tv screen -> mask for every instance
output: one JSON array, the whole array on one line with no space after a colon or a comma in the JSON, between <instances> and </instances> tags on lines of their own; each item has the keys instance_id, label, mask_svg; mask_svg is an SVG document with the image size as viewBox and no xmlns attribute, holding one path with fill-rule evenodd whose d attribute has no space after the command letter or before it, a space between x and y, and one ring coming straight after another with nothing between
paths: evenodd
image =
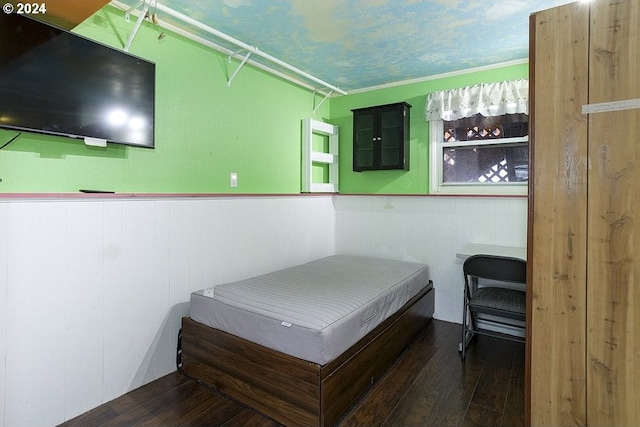
<instances>
[{"instance_id":1,"label":"tv screen","mask_svg":"<svg viewBox=\"0 0 640 427\"><path fill-rule=\"evenodd\" d=\"M154 148L154 120L155 64L23 15L0 13L0 127L10 129L81 138L90 138L128 145Z\"/></svg>"}]
</instances>

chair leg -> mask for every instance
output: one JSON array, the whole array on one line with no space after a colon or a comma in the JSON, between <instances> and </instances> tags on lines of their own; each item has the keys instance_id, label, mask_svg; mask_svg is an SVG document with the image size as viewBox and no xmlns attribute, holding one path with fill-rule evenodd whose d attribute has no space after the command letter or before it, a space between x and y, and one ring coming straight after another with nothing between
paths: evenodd
<instances>
[{"instance_id":1,"label":"chair leg","mask_svg":"<svg viewBox=\"0 0 640 427\"><path fill-rule=\"evenodd\" d=\"M470 342L475 338L476 334L476 324L477 320L474 312L470 309L468 305L465 300L464 309L462 331L462 339L460 343L458 349L461 354L461 357L464 362L466 354L466 350Z\"/></svg>"},{"instance_id":2,"label":"chair leg","mask_svg":"<svg viewBox=\"0 0 640 427\"><path fill-rule=\"evenodd\" d=\"M466 356L466 351L469 344L475 336L473 326L471 319L473 314L468 310L468 305L466 311L464 322L463 331L462 356L462 360L464 360Z\"/></svg>"},{"instance_id":3,"label":"chair leg","mask_svg":"<svg viewBox=\"0 0 640 427\"><path fill-rule=\"evenodd\" d=\"M462 334L461 341L459 344L459 351L461 355L461 359L464 361L466 353L466 349L468 342L468 334L467 327L469 312L468 313L467 296L466 288L464 293L463 312Z\"/></svg>"},{"instance_id":4,"label":"chair leg","mask_svg":"<svg viewBox=\"0 0 640 427\"><path fill-rule=\"evenodd\" d=\"M473 331L477 330L477 320L476 313L473 311L469 309L469 317L470 315L469 324L469 328L472 332Z\"/></svg>"},{"instance_id":5,"label":"chair leg","mask_svg":"<svg viewBox=\"0 0 640 427\"><path fill-rule=\"evenodd\" d=\"M459 347L458 350L461 356L462 360L464 360L465 355L466 333L466 305L463 314L463 320L462 327L461 340L458 347Z\"/></svg>"}]
</instances>

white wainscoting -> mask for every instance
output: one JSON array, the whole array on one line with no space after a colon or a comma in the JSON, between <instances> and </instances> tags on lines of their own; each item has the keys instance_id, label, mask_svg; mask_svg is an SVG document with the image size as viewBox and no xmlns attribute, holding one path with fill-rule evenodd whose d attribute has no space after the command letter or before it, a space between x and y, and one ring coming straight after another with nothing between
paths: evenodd
<instances>
[{"instance_id":1,"label":"white wainscoting","mask_svg":"<svg viewBox=\"0 0 640 427\"><path fill-rule=\"evenodd\" d=\"M435 289L435 318L461 324L463 305L463 291L462 260L455 256L468 242L510 246L526 246L527 202L525 198L447 197L381 196L339 196L334 199L336 214L336 254L350 253L421 262L429 266Z\"/></svg>"},{"instance_id":2,"label":"white wainscoting","mask_svg":"<svg viewBox=\"0 0 640 427\"><path fill-rule=\"evenodd\" d=\"M218 283L255 275L333 254L335 250L335 213L330 196L298 197L266 197L254 197L37 200L31 199L0 200L0 312L7 314L0 316L0 424L9 427L54 426L175 370L175 350L180 318L188 313L189 292Z\"/></svg>"},{"instance_id":3,"label":"white wainscoting","mask_svg":"<svg viewBox=\"0 0 640 427\"><path fill-rule=\"evenodd\" d=\"M423 262L429 265L436 288L436 318L459 323L462 310L461 261L455 254L469 242L517 246L526 245L526 199L508 198L415 197L405 196L332 196L264 197L33 200L29 199L0 200L0 314L0 378L0 424L9 427L53 426L175 370L175 347L180 318L188 313L188 297L193 290L293 265L335 253L351 253Z\"/></svg>"}]
</instances>

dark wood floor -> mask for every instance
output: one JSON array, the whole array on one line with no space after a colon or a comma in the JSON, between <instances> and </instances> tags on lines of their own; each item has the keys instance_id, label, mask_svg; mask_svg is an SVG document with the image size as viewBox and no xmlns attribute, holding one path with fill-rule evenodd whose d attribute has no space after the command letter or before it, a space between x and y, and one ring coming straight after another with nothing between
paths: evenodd
<instances>
[{"instance_id":1,"label":"dark wood floor","mask_svg":"<svg viewBox=\"0 0 640 427\"><path fill-rule=\"evenodd\" d=\"M373 390L353 407L340 422L339 426L422 426L520 426L524 424L524 345L481 336L470 345L465 362L461 362L457 349L460 338L460 325L439 321L432 321ZM177 373L172 373L63 424L64 427L131 426L196 426L220 427L253 426L275 427L279 424Z\"/></svg>"}]
</instances>

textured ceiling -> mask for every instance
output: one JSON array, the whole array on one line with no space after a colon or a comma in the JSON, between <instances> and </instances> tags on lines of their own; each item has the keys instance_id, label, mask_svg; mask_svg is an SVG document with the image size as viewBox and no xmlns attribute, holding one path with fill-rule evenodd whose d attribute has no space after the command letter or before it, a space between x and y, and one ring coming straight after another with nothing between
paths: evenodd
<instances>
[{"instance_id":1,"label":"textured ceiling","mask_svg":"<svg viewBox=\"0 0 640 427\"><path fill-rule=\"evenodd\" d=\"M157 4L161 4L233 37L345 91L367 88L528 58L529 15L533 12L571 2L566 0L277 0L157 0ZM190 28L162 11L156 4L156 0L149 0L151 11L156 11L160 19L216 43L216 39L195 28ZM134 5L136 0L125 0L126 5ZM222 46L234 50L223 42Z\"/></svg>"}]
</instances>

